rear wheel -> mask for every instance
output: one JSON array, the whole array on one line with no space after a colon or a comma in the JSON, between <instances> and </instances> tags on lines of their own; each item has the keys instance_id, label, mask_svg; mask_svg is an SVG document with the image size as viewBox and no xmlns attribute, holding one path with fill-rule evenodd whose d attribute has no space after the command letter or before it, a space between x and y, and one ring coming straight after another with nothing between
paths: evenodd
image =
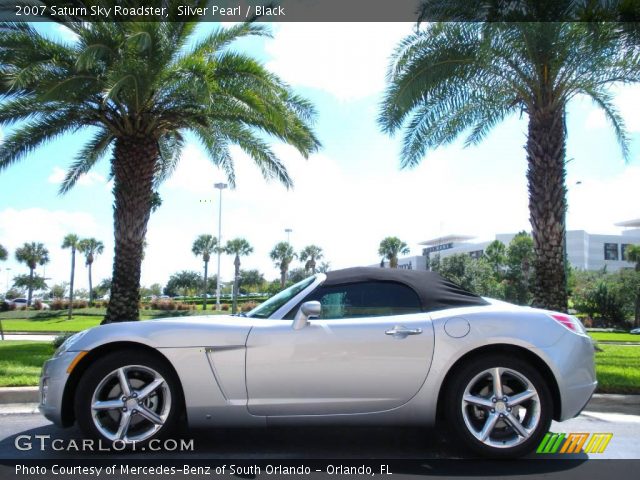
<instances>
[{"instance_id":1,"label":"rear wheel","mask_svg":"<svg viewBox=\"0 0 640 480\"><path fill-rule=\"evenodd\" d=\"M552 402L549 388L539 372L526 362L503 355L492 355L466 363L456 374L447 393L446 402L447 418L454 434L466 445L474 451L482 455L495 457L517 457L529 453L538 446L544 434L548 432L552 417Z\"/></svg>"},{"instance_id":2,"label":"rear wheel","mask_svg":"<svg viewBox=\"0 0 640 480\"><path fill-rule=\"evenodd\" d=\"M164 360L146 352L133 351L111 353L97 360L83 375L76 394L75 405L76 417L81 428L87 435L108 442L117 442L128 445L137 444L144 444L155 438L165 437L174 431L181 411L181 397L176 376Z\"/></svg>"}]
</instances>

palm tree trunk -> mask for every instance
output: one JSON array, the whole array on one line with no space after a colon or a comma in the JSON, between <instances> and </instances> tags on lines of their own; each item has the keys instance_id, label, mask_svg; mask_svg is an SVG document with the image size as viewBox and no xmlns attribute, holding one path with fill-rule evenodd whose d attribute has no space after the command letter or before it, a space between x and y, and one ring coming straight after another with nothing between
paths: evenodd
<instances>
[{"instance_id":1,"label":"palm tree trunk","mask_svg":"<svg viewBox=\"0 0 640 480\"><path fill-rule=\"evenodd\" d=\"M204 283L203 290L204 288L203 297L203 311L206 310L207 304L207 293L208 273L208 262L204 261Z\"/></svg>"},{"instance_id":2,"label":"palm tree trunk","mask_svg":"<svg viewBox=\"0 0 640 480\"><path fill-rule=\"evenodd\" d=\"M33 285L34 269L30 267L30 271L29 278L30 278L29 283L28 290L27 307L31 306L32 294L33 289Z\"/></svg>"},{"instance_id":3,"label":"palm tree trunk","mask_svg":"<svg viewBox=\"0 0 640 480\"><path fill-rule=\"evenodd\" d=\"M398 264L398 260L397 256L394 255L390 257L389 267L392 268L397 268Z\"/></svg>"},{"instance_id":4,"label":"palm tree trunk","mask_svg":"<svg viewBox=\"0 0 640 480\"><path fill-rule=\"evenodd\" d=\"M527 176L528 182L530 219L535 253L532 292L534 306L566 312L567 306L566 274L564 260L566 196L565 179L566 175L565 162L565 150L566 136L564 107L559 106L540 107L529 113L528 137L526 146L528 166Z\"/></svg>"},{"instance_id":5,"label":"palm tree trunk","mask_svg":"<svg viewBox=\"0 0 640 480\"><path fill-rule=\"evenodd\" d=\"M71 319L73 311L74 284L75 268L75 256L76 250L73 245L71 248L71 268L70 287L69 300L68 315L68 319Z\"/></svg>"},{"instance_id":6,"label":"palm tree trunk","mask_svg":"<svg viewBox=\"0 0 640 480\"><path fill-rule=\"evenodd\" d=\"M88 270L89 290L89 305L92 306L93 304L93 300L92 279L92 265L90 262L88 265Z\"/></svg>"},{"instance_id":7,"label":"palm tree trunk","mask_svg":"<svg viewBox=\"0 0 640 480\"><path fill-rule=\"evenodd\" d=\"M281 269L281 288L284 288L286 284L287 267L286 266L282 266Z\"/></svg>"},{"instance_id":8,"label":"palm tree trunk","mask_svg":"<svg viewBox=\"0 0 640 480\"><path fill-rule=\"evenodd\" d=\"M237 313L237 302L239 282L240 266L240 261L239 256L237 253L234 262L235 271L234 272L233 297L232 304L232 312L233 314Z\"/></svg>"},{"instance_id":9,"label":"palm tree trunk","mask_svg":"<svg viewBox=\"0 0 640 480\"><path fill-rule=\"evenodd\" d=\"M111 295L104 323L135 320L139 320L139 294L142 254L152 202L154 167L159 154L156 140L148 137L118 139L115 146L112 167L114 178L114 225L115 243Z\"/></svg>"}]
</instances>

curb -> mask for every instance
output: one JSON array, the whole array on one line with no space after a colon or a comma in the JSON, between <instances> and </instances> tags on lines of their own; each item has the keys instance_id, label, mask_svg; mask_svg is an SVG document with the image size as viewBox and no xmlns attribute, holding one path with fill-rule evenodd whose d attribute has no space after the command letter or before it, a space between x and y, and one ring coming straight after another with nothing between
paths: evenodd
<instances>
[{"instance_id":1,"label":"curb","mask_svg":"<svg viewBox=\"0 0 640 480\"><path fill-rule=\"evenodd\" d=\"M11 404L36 403L40 402L38 387L0 387L0 405Z\"/></svg>"}]
</instances>

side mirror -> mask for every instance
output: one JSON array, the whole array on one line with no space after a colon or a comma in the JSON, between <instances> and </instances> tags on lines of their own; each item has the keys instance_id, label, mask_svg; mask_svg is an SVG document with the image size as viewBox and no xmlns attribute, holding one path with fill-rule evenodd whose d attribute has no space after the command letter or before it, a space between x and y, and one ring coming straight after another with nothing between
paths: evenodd
<instances>
[{"instance_id":1,"label":"side mirror","mask_svg":"<svg viewBox=\"0 0 640 480\"><path fill-rule=\"evenodd\" d=\"M305 327L308 323L309 317L316 317L320 316L321 312L321 306L320 302L316 301L309 301L302 304L299 309L293 321L292 328L295 330L299 330Z\"/></svg>"}]
</instances>

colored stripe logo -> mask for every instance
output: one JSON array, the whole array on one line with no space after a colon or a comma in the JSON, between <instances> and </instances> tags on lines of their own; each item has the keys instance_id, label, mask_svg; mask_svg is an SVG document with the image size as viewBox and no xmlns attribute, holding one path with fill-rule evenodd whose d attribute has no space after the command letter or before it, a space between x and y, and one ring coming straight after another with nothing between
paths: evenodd
<instances>
[{"instance_id":1,"label":"colored stripe logo","mask_svg":"<svg viewBox=\"0 0 640 480\"><path fill-rule=\"evenodd\" d=\"M613 436L613 433L595 433L591 434L587 433L558 433L548 432L543 439L535 452L539 454L572 454L581 452L593 454L600 454L604 452Z\"/></svg>"}]
</instances>

